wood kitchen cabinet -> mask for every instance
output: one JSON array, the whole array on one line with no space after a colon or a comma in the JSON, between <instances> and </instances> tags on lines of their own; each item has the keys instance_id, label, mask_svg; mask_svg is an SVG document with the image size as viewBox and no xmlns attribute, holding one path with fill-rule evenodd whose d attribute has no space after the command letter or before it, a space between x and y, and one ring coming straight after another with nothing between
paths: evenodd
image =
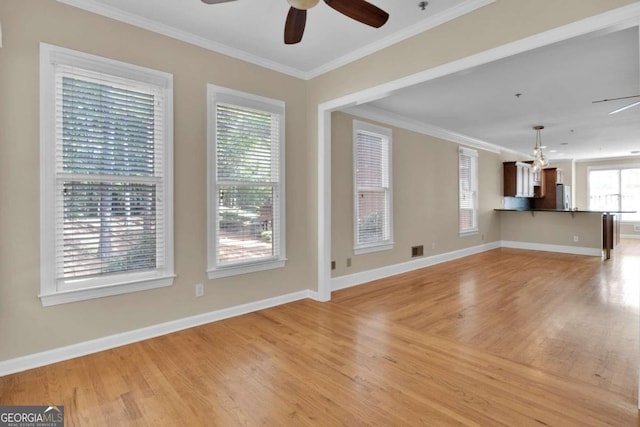
<instances>
[{"instance_id":1,"label":"wood kitchen cabinet","mask_svg":"<svg viewBox=\"0 0 640 427\"><path fill-rule=\"evenodd\" d=\"M532 167L531 165L523 162L503 162L504 178L504 196L511 197L534 197L534 191Z\"/></svg>"},{"instance_id":2,"label":"wood kitchen cabinet","mask_svg":"<svg viewBox=\"0 0 640 427\"><path fill-rule=\"evenodd\" d=\"M541 188L543 192L543 196L534 200L534 207L537 209L557 209L557 197L556 193L557 189L557 184L563 184L563 173L561 169L553 168L545 168L542 172Z\"/></svg>"}]
</instances>

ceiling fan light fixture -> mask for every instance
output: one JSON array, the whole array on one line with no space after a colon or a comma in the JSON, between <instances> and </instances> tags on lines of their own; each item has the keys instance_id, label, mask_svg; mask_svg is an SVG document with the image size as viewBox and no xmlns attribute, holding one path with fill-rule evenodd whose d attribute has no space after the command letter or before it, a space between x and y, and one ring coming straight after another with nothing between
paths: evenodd
<instances>
[{"instance_id":1,"label":"ceiling fan light fixture","mask_svg":"<svg viewBox=\"0 0 640 427\"><path fill-rule=\"evenodd\" d=\"M295 8L301 10L307 10L312 8L318 4L320 0L287 0L290 5Z\"/></svg>"},{"instance_id":2,"label":"ceiling fan light fixture","mask_svg":"<svg viewBox=\"0 0 640 427\"><path fill-rule=\"evenodd\" d=\"M608 113L609 115L616 114L636 106L639 105L640 105L640 101L633 103L617 109Z\"/></svg>"}]
</instances>

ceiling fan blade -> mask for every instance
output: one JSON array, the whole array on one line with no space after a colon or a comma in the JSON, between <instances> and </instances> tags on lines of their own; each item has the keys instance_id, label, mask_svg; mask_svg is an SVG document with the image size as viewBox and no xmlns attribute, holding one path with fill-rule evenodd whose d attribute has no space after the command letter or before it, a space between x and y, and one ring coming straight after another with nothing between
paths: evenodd
<instances>
[{"instance_id":1,"label":"ceiling fan blade","mask_svg":"<svg viewBox=\"0 0 640 427\"><path fill-rule=\"evenodd\" d=\"M383 26L387 21L389 17L388 13L374 5L364 0L324 0L327 5L339 12L357 21L376 28Z\"/></svg>"},{"instance_id":2,"label":"ceiling fan blade","mask_svg":"<svg viewBox=\"0 0 640 427\"><path fill-rule=\"evenodd\" d=\"M285 44L295 44L300 42L303 36L306 22L307 11L298 9L291 7L287 16L284 32L284 40Z\"/></svg>"},{"instance_id":3,"label":"ceiling fan blade","mask_svg":"<svg viewBox=\"0 0 640 427\"><path fill-rule=\"evenodd\" d=\"M610 115L618 113L633 107L640 105L640 101L633 103L617 109L608 113Z\"/></svg>"},{"instance_id":4,"label":"ceiling fan blade","mask_svg":"<svg viewBox=\"0 0 640 427\"><path fill-rule=\"evenodd\" d=\"M591 103L597 103L613 101L618 100L635 98L640 97L640 95L634 95L630 96L620 97L615 98L605 99L594 101Z\"/></svg>"},{"instance_id":5,"label":"ceiling fan blade","mask_svg":"<svg viewBox=\"0 0 640 427\"><path fill-rule=\"evenodd\" d=\"M203 3L208 4L216 4L228 2L233 1L237 1L235 0L202 0Z\"/></svg>"}]
</instances>

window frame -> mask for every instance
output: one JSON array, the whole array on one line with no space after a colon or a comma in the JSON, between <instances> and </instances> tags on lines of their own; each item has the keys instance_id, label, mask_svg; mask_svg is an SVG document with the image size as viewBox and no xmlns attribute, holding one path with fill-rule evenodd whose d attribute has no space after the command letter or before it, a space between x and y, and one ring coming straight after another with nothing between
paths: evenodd
<instances>
[{"instance_id":1,"label":"window frame","mask_svg":"<svg viewBox=\"0 0 640 427\"><path fill-rule=\"evenodd\" d=\"M40 42L40 245L40 298L43 306L54 305L162 287L171 286L174 280L173 235L173 75L168 73L52 45ZM55 64L61 64L156 86L160 89L165 103L162 116L164 129L162 143L163 156L162 160L163 176L161 181L163 198L156 209L161 209L164 220L163 236L164 244L163 250L164 266L151 270L103 274L85 278L63 280L56 278L56 217L50 213L56 210L56 183L58 176L56 169L56 151L58 142L56 138Z\"/></svg>"},{"instance_id":2,"label":"window frame","mask_svg":"<svg viewBox=\"0 0 640 427\"><path fill-rule=\"evenodd\" d=\"M207 84L207 273L209 279L214 279L280 268L284 267L286 263L286 215L285 158L286 105L284 101L274 99L232 89L211 84ZM219 265L217 261L218 250L217 237L218 224L217 167L216 157L217 149L216 140L217 102L273 113L280 115L279 120L278 163L278 202L273 203L273 217L278 219L279 224L273 226L274 230L279 230L273 234L274 246L277 238L279 253L266 259L248 260L226 265Z\"/></svg>"},{"instance_id":3,"label":"window frame","mask_svg":"<svg viewBox=\"0 0 640 427\"><path fill-rule=\"evenodd\" d=\"M353 251L355 255L358 255L380 251L391 250L394 246L393 198L393 146L392 129L379 126L366 122L358 120L353 120L353 132L352 141L353 157L352 161L353 183L353 239L354 244ZM358 244L358 222L359 210L358 198L359 188L357 178L357 138L359 133L366 133L386 139L387 147L387 164L388 186L385 191L387 200L387 219L389 226L388 235L387 239L372 243Z\"/></svg>"},{"instance_id":4,"label":"window frame","mask_svg":"<svg viewBox=\"0 0 640 427\"><path fill-rule=\"evenodd\" d=\"M460 236L464 236L475 235L479 233L479 223L478 219L479 207L479 154L477 150L472 149L465 147L459 147L458 154L458 188L459 192L458 197L458 230ZM476 164L474 169L472 166L471 185L471 191L473 195L472 201L473 205L472 215L474 227L462 230L461 225L461 218L462 206L461 202L462 190L462 178L460 171L462 156L466 156L472 158L472 165Z\"/></svg>"},{"instance_id":5,"label":"window frame","mask_svg":"<svg viewBox=\"0 0 640 427\"><path fill-rule=\"evenodd\" d=\"M587 201L589 209L591 210L591 171L617 171L618 175L619 193L617 193L619 196L618 206L617 210L620 211L622 206L622 170L631 169L640 169L640 163L636 164L617 165L599 166L589 166L587 169ZM624 219L624 214L621 214L620 222L626 224L639 224L640 220L632 220Z\"/></svg>"}]
</instances>

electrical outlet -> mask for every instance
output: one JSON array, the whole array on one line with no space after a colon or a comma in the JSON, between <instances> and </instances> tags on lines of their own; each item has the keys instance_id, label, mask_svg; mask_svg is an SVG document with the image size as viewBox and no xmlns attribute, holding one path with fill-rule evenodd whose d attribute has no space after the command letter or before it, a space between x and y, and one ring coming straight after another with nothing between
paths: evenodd
<instances>
[{"instance_id":1,"label":"electrical outlet","mask_svg":"<svg viewBox=\"0 0 640 427\"><path fill-rule=\"evenodd\" d=\"M347 267L351 267L352 263L352 259L351 258L347 258L346 261L346 265Z\"/></svg>"},{"instance_id":2,"label":"electrical outlet","mask_svg":"<svg viewBox=\"0 0 640 427\"><path fill-rule=\"evenodd\" d=\"M573 241L575 242L579 242L579 237L578 235L574 235L573 237Z\"/></svg>"},{"instance_id":3,"label":"electrical outlet","mask_svg":"<svg viewBox=\"0 0 640 427\"><path fill-rule=\"evenodd\" d=\"M195 296L198 297L202 297L204 294L204 285L201 283L195 285Z\"/></svg>"},{"instance_id":4,"label":"electrical outlet","mask_svg":"<svg viewBox=\"0 0 640 427\"><path fill-rule=\"evenodd\" d=\"M431 249L434 250L436 249L436 243L434 242L432 242Z\"/></svg>"},{"instance_id":5,"label":"electrical outlet","mask_svg":"<svg viewBox=\"0 0 640 427\"><path fill-rule=\"evenodd\" d=\"M336 263L333 259L331 262L331 270L335 270L336 268Z\"/></svg>"}]
</instances>

